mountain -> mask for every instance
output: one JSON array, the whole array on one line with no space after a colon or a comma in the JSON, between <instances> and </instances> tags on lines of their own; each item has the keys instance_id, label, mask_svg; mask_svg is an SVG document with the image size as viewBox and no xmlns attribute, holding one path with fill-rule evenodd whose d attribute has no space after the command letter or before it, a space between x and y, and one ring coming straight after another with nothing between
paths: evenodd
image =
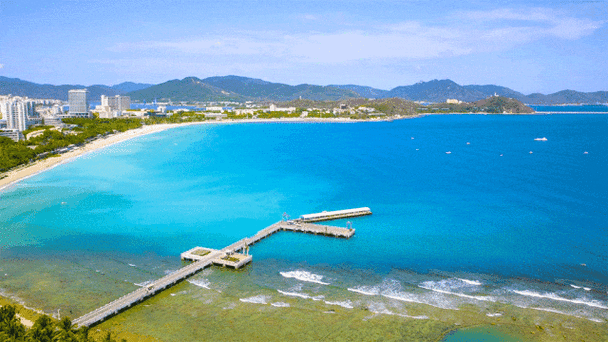
<instances>
[{"instance_id":1,"label":"mountain","mask_svg":"<svg viewBox=\"0 0 608 342\"><path fill-rule=\"evenodd\" d=\"M485 97L496 95L494 94L504 97L516 99L520 101L524 101L526 97L525 95L519 92L513 90L509 88L500 86L492 85L468 85L463 88L470 90L480 93Z\"/></svg>"},{"instance_id":2,"label":"mountain","mask_svg":"<svg viewBox=\"0 0 608 342\"><path fill-rule=\"evenodd\" d=\"M124 93L140 90L153 86L153 84L136 83L130 82L124 82L119 84L111 86L111 88L117 91Z\"/></svg>"},{"instance_id":3,"label":"mountain","mask_svg":"<svg viewBox=\"0 0 608 342\"><path fill-rule=\"evenodd\" d=\"M428 81L406 86L399 86L390 90L385 90L352 84L323 86L304 84L294 86L251 78L231 75L205 78L188 77L181 80L172 80L156 85L140 83L126 82L112 86L98 85L87 86L91 101L98 101L101 95L112 96L119 94L127 94L135 101L169 100L176 101L289 101L299 99L323 101L344 101L357 98L372 98L379 99L399 97L405 100L442 103L449 99L456 99L467 102L475 102L496 94L503 97L516 99L527 104L599 103L608 103L608 91L602 91L586 93L572 90L565 90L547 95L536 93L525 95L509 88L495 85L460 85L449 79ZM0 95L9 94L34 98L50 98L67 100L69 90L86 88L82 85L60 85L38 84L14 78L0 77Z\"/></svg>"},{"instance_id":4,"label":"mountain","mask_svg":"<svg viewBox=\"0 0 608 342\"><path fill-rule=\"evenodd\" d=\"M474 102L473 105L485 111L488 111L488 109L493 112L500 113L506 113L529 114L534 113L533 109L527 106L517 99L500 96L490 96L488 98Z\"/></svg>"},{"instance_id":5,"label":"mountain","mask_svg":"<svg viewBox=\"0 0 608 342\"><path fill-rule=\"evenodd\" d=\"M545 95L537 93L528 95L525 102L531 104L554 104L577 103L604 103L608 102L608 91L601 91L589 93L580 92L572 90L564 90L549 95Z\"/></svg>"},{"instance_id":6,"label":"mountain","mask_svg":"<svg viewBox=\"0 0 608 342\"><path fill-rule=\"evenodd\" d=\"M389 92L386 90L379 89L366 86L362 86L349 84L350 85L329 85L332 87L353 91L362 97L367 98L383 98L388 96L384 96Z\"/></svg>"},{"instance_id":7,"label":"mountain","mask_svg":"<svg viewBox=\"0 0 608 342\"><path fill-rule=\"evenodd\" d=\"M361 97L355 91L329 86L322 86L303 84L293 86L285 84L268 82L263 80L231 75L232 76L211 77L203 79L202 82L221 89L242 95L251 99L261 100L286 101L302 98L314 100L334 100Z\"/></svg>"},{"instance_id":8,"label":"mountain","mask_svg":"<svg viewBox=\"0 0 608 342\"><path fill-rule=\"evenodd\" d=\"M80 85L60 85L58 86L46 84L38 84L21 80L17 78L9 78L0 76L0 95L6 95L11 94L15 96L26 96L32 98L59 99L67 102L68 96L68 91L72 89L80 89L87 88L89 91L89 95L92 100L95 101L100 98L101 95L113 96L122 93L105 85L94 85L87 87Z\"/></svg>"},{"instance_id":9,"label":"mountain","mask_svg":"<svg viewBox=\"0 0 608 342\"><path fill-rule=\"evenodd\" d=\"M434 102L439 103L444 102L448 99L456 99L467 102L472 102L488 97L476 90L471 90L459 85L451 80L445 79L447 80L434 80L427 82L421 82L408 86L401 86L394 88L385 94L385 97L398 97L414 101Z\"/></svg>"},{"instance_id":10,"label":"mountain","mask_svg":"<svg viewBox=\"0 0 608 342\"><path fill-rule=\"evenodd\" d=\"M185 101L189 102L204 101L245 101L247 98L239 94L221 89L203 82L199 79L195 77L187 77L181 80L175 79L143 89L126 93L134 101L152 101L156 99L160 101Z\"/></svg>"}]
</instances>

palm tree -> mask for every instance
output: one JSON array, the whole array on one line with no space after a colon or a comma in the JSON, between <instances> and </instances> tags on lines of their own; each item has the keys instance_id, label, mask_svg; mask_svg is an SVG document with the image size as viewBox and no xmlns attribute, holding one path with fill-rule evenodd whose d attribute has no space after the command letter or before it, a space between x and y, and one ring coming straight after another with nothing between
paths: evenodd
<instances>
[{"instance_id":1,"label":"palm tree","mask_svg":"<svg viewBox=\"0 0 608 342\"><path fill-rule=\"evenodd\" d=\"M35 322L31 329L27 332L28 341L45 342L52 342L53 338L54 329L54 325L52 320L48 315L43 315L38 318Z\"/></svg>"},{"instance_id":2,"label":"palm tree","mask_svg":"<svg viewBox=\"0 0 608 342\"><path fill-rule=\"evenodd\" d=\"M73 325L71 321L68 317L64 317L57 325L59 329L55 333L53 337L53 341L68 342L77 342L77 338L73 329Z\"/></svg>"},{"instance_id":3,"label":"palm tree","mask_svg":"<svg viewBox=\"0 0 608 342\"><path fill-rule=\"evenodd\" d=\"M16 314L16 306L7 305L9 306L0 307L0 341L24 341L25 333L25 328L18 318Z\"/></svg>"}]
</instances>

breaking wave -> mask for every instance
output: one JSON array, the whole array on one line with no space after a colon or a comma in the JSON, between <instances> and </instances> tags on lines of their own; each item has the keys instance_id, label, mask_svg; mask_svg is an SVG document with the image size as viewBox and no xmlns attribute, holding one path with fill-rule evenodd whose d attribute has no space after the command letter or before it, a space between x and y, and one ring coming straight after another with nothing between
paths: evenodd
<instances>
[{"instance_id":1,"label":"breaking wave","mask_svg":"<svg viewBox=\"0 0 608 342\"><path fill-rule=\"evenodd\" d=\"M294 278L301 281L310 282L319 284L324 285L328 285L330 284L322 281L321 281L324 277L324 276L311 273L306 271L296 270L297 271L283 272L279 272L283 277L288 278Z\"/></svg>"},{"instance_id":2,"label":"breaking wave","mask_svg":"<svg viewBox=\"0 0 608 342\"><path fill-rule=\"evenodd\" d=\"M327 304L330 305L334 305L344 307L342 308L352 309L354 308L351 301L349 300L345 301L338 301L334 302L330 301L323 301Z\"/></svg>"},{"instance_id":3,"label":"breaking wave","mask_svg":"<svg viewBox=\"0 0 608 342\"><path fill-rule=\"evenodd\" d=\"M266 305L270 297L268 296L262 295L259 295L251 297L247 298L241 298L239 299L241 302L257 304L261 304Z\"/></svg>"},{"instance_id":4,"label":"breaking wave","mask_svg":"<svg viewBox=\"0 0 608 342\"><path fill-rule=\"evenodd\" d=\"M210 289L210 281L209 281L206 279L199 279L201 280L194 279L190 279L192 280L188 280L188 282L196 286L201 287L206 289Z\"/></svg>"},{"instance_id":5,"label":"breaking wave","mask_svg":"<svg viewBox=\"0 0 608 342\"><path fill-rule=\"evenodd\" d=\"M359 287L351 288L347 288L348 291L370 296L378 295L380 293L380 289L377 287L361 286L357 286Z\"/></svg>"},{"instance_id":6,"label":"breaking wave","mask_svg":"<svg viewBox=\"0 0 608 342\"><path fill-rule=\"evenodd\" d=\"M595 300L588 300L580 298L574 299L568 299L557 295L553 293L540 293L528 290L521 291L515 290L511 291L520 295L529 297L542 298L552 300L584 305L597 308L608 310L608 306L599 301Z\"/></svg>"},{"instance_id":7,"label":"breaking wave","mask_svg":"<svg viewBox=\"0 0 608 342\"><path fill-rule=\"evenodd\" d=\"M314 297L309 295L305 293L290 292L278 290L276 290L280 293L286 296L297 297L305 299L311 299L315 301L318 301L323 299L324 297L323 295L315 296Z\"/></svg>"},{"instance_id":8,"label":"breaking wave","mask_svg":"<svg viewBox=\"0 0 608 342\"><path fill-rule=\"evenodd\" d=\"M290 304L282 302L275 302L270 304L273 306L276 307L290 307Z\"/></svg>"},{"instance_id":9,"label":"breaking wave","mask_svg":"<svg viewBox=\"0 0 608 342\"><path fill-rule=\"evenodd\" d=\"M153 281L155 280L149 280L139 283L134 283L135 286L144 287L149 285L155 282Z\"/></svg>"}]
</instances>

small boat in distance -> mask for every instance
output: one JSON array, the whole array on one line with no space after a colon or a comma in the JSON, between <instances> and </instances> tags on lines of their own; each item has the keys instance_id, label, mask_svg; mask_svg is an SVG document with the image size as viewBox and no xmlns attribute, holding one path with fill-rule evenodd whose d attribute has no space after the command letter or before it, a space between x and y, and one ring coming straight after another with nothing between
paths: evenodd
<instances>
[{"instance_id":1,"label":"small boat in distance","mask_svg":"<svg viewBox=\"0 0 608 342\"><path fill-rule=\"evenodd\" d=\"M541 138L536 138L533 140L538 141L545 141L549 140L545 137Z\"/></svg>"},{"instance_id":2,"label":"small boat in distance","mask_svg":"<svg viewBox=\"0 0 608 342\"><path fill-rule=\"evenodd\" d=\"M448 152L444 152L447 154L451 154L451 151L446 151Z\"/></svg>"}]
</instances>

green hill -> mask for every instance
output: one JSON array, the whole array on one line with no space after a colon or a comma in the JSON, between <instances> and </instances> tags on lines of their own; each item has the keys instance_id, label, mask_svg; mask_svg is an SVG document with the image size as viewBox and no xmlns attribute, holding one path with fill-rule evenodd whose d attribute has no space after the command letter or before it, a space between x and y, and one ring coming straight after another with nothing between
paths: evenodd
<instances>
[{"instance_id":1,"label":"green hill","mask_svg":"<svg viewBox=\"0 0 608 342\"><path fill-rule=\"evenodd\" d=\"M159 101L184 101L188 102L207 101L242 101L247 100L247 97L212 86L203 82L199 79L195 77L188 77L181 80L172 80L143 89L128 93L132 101L152 101L155 99Z\"/></svg>"}]
</instances>

